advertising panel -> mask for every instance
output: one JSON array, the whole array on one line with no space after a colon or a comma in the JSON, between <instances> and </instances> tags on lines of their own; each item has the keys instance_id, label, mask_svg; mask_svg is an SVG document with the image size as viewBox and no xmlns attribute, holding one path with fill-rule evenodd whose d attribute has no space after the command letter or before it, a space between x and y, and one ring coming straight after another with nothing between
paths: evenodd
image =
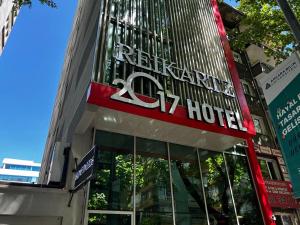
<instances>
[{"instance_id":1,"label":"advertising panel","mask_svg":"<svg viewBox=\"0 0 300 225\"><path fill-rule=\"evenodd\" d=\"M299 208L300 206L298 202L293 198L292 192L291 183L286 181L270 180L266 180L265 183L268 195L270 205L273 207L280 208Z\"/></svg>"},{"instance_id":2,"label":"advertising panel","mask_svg":"<svg viewBox=\"0 0 300 225\"><path fill-rule=\"evenodd\" d=\"M257 79L264 93L271 117L285 161L292 181L294 194L296 198L300 198L300 143L300 63L299 56L295 53L275 68L274 70L267 74L260 74Z\"/></svg>"}]
</instances>

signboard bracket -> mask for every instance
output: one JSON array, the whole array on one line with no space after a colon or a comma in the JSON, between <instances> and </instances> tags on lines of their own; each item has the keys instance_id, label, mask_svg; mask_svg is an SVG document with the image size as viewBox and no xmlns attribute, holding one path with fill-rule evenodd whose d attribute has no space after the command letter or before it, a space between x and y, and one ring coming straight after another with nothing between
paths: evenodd
<instances>
[{"instance_id":1,"label":"signboard bracket","mask_svg":"<svg viewBox=\"0 0 300 225\"><path fill-rule=\"evenodd\" d=\"M70 197L68 203L68 205L66 206L71 207L71 203L75 192L72 188L70 191L69 189Z\"/></svg>"}]
</instances>

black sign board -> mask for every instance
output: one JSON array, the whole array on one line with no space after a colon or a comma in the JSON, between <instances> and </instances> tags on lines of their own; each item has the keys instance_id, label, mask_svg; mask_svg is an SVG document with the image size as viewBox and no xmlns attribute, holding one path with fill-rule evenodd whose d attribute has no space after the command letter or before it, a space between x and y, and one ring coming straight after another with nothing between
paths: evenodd
<instances>
[{"instance_id":1,"label":"black sign board","mask_svg":"<svg viewBox=\"0 0 300 225\"><path fill-rule=\"evenodd\" d=\"M74 191L76 191L82 187L84 185L94 176L95 166L97 154L97 146L94 146L83 158L79 164L76 169Z\"/></svg>"}]
</instances>

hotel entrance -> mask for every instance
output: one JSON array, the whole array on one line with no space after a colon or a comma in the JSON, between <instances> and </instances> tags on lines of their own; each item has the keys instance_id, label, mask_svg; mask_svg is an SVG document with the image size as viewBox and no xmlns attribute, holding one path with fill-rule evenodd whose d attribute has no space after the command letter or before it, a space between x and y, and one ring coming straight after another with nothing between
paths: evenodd
<instances>
[{"instance_id":1,"label":"hotel entrance","mask_svg":"<svg viewBox=\"0 0 300 225\"><path fill-rule=\"evenodd\" d=\"M213 151L126 135L97 130L95 134L95 143L99 148L97 159L96 177L90 182L88 205L86 215L87 219L86 224L91 225L160 225L222 225L263 224L263 222L248 166L247 157L244 152L244 148L236 146L222 152Z\"/></svg>"}]
</instances>

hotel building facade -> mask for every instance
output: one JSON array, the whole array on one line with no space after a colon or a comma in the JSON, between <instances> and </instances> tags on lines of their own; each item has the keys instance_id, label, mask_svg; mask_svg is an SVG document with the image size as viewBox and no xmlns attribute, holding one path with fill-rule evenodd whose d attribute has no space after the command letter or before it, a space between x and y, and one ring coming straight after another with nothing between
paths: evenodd
<instances>
[{"instance_id":1,"label":"hotel building facade","mask_svg":"<svg viewBox=\"0 0 300 225\"><path fill-rule=\"evenodd\" d=\"M271 164L264 157L263 147L268 147L270 159L280 155L273 140L268 141L255 133L259 128L256 118L251 115L256 108L249 110L245 93L248 83L240 80L241 66L237 62L240 56L231 52L224 25L230 26L236 22L235 10L225 5L220 6L224 24L216 0L123 0L85 1L79 0L54 109L41 169L40 183L47 185L61 185L68 190L73 190L76 165L94 145L98 148L94 178L78 191L71 194L68 206L64 211L63 224L123 224L142 225L146 224L209 225L275 224L275 218L283 224L297 225L296 213L297 203L290 209L291 223L284 223L283 217L274 214L264 182L265 168L271 173ZM261 160L257 161L257 151L261 154ZM261 128L270 133L272 128ZM248 67L253 69L255 65L250 63Z\"/></svg>"}]
</instances>

